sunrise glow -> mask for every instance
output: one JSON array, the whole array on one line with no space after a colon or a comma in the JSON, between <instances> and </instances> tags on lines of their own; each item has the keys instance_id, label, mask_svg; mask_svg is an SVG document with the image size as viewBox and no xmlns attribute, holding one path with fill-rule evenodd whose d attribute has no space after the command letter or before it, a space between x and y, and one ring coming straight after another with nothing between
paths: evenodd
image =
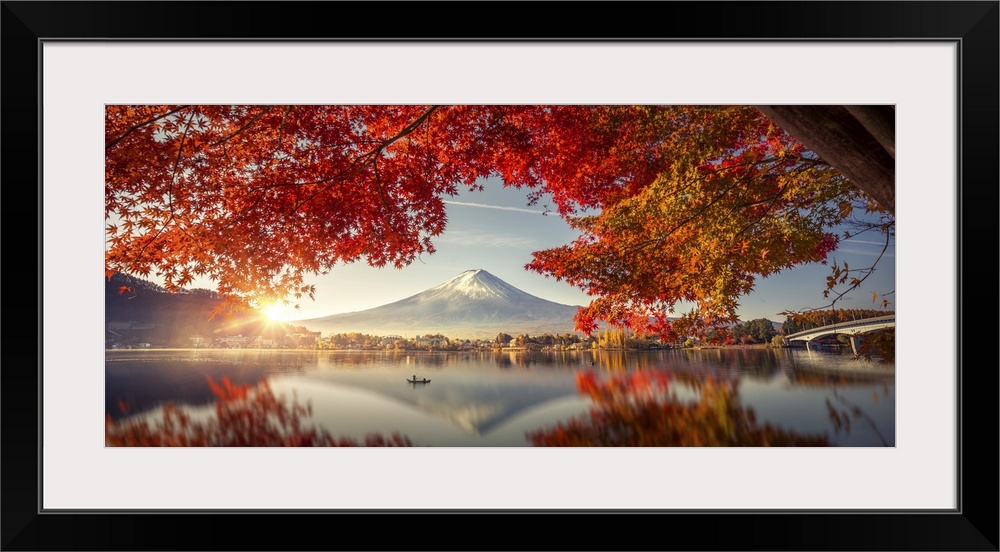
<instances>
[{"instance_id":1,"label":"sunrise glow","mask_svg":"<svg viewBox=\"0 0 1000 552\"><path fill-rule=\"evenodd\" d=\"M262 306L259 310L269 321L276 322L282 322L294 319L300 315L293 305L289 305L278 302Z\"/></svg>"}]
</instances>

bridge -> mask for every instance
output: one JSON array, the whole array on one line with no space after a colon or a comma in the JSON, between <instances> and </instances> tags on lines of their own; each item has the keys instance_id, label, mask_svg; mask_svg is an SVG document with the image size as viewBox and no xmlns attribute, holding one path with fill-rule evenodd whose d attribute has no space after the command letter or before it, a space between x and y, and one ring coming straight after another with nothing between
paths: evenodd
<instances>
[{"instance_id":1,"label":"bridge","mask_svg":"<svg viewBox=\"0 0 1000 552\"><path fill-rule=\"evenodd\" d=\"M803 341L807 344L818 338L829 335L843 334L851 337L852 350L857 354L856 341L856 336L878 330L895 327L895 315L884 316L836 323L799 332L784 337L786 341Z\"/></svg>"}]
</instances>

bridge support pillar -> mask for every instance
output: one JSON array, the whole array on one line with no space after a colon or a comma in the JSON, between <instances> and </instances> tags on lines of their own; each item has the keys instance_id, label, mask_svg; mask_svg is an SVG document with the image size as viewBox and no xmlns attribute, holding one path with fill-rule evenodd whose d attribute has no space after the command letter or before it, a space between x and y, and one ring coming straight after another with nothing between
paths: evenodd
<instances>
[{"instance_id":1,"label":"bridge support pillar","mask_svg":"<svg viewBox=\"0 0 1000 552\"><path fill-rule=\"evenodd\" d=\"M850 341L852 349L852 351L855 357L859 356L858 355L857 347L856 342L856 336L852 335L850 337Z\"/></svg>"}]
</instances>

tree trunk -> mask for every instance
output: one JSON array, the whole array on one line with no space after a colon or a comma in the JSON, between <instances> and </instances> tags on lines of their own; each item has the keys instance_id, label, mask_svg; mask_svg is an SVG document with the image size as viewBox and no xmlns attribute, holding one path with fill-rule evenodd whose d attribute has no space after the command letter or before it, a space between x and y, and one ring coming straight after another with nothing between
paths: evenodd
<instances>
[{"instance_id":1,"label":"tree trunk","mask_svg":"<svg viewBox=\"0 0 1000 552\"><path fill-rule=\"evenodd\" d=\"M872 106L834 106L787 105L783 106L758 106L756 107L777 125L793 136L843 174L894 216L895 176L894 142L895 128L895 111L893 106L884 105Z\"/></svg>"}]
</instances>

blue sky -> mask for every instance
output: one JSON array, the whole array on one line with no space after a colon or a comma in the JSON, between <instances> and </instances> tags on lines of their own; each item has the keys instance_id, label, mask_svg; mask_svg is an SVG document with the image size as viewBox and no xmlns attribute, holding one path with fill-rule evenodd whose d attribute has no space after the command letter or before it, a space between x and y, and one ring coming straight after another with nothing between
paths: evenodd
<instances>
[{"instance_id":1,"label":"blue sky","mask_svg":"<svg viewBox=\"0 0 1000 552\"><path fill-rule=\"evenodd\" d=\"M335 267L328 275L312 277L308 282L316 286L315 300L303 299L298 312L288 308L280 312L283 319L305 319L372 308L416 294L470 269L483 269L528 293L563 304L584 305L589 301L588 296L572 286L524 269L533 251L567 244L578 235L555 213L544 214L544 199L535 205L528 205L526 191L503 187L499 180L487 180L483 191L460 190L459 196L447 199L448 227L434 242L438 251L421 257L403 269L373 268L361 262ZM744 320L763 318L783 322L782 311L824 306L830 302L821 295L830 266L816 264L803 266L759 280L754 292L741 299L740 317ZM881 294L895 290L895 268L894 247L890 247L877 269L861 289L837 303L836 308L878 308L871 300L872 291ZM844 241L831 257L855 267L870 266L881 249L875 236Z\"/></svg>"},{"instance_id":2,"label":"blue sky","mask_svg":"<svg viewBox=\"0 0 1000 552\"><path fill-rule=\"evenodd\" d=\"M306 300L300 303L300 312L285 308L282 319L309 318L372 308L410 296L449 280L465 270L483 269L526 292L556 302L573 305L583 305L589 301L584 293L569 285L524 269L534 251L566 244L578 235L555 213L545 214L544 201L528 206L527 191L503 187L499 180L484 181L484 191L460 190L459 195L446 199L448 223L445 232L433 240L436 250L433 254L425 254L403 269L369 267L363 261L335 267L328 275L314 277L308 282L316 285L315 301Z\"/></svg>"}]
</instances>

